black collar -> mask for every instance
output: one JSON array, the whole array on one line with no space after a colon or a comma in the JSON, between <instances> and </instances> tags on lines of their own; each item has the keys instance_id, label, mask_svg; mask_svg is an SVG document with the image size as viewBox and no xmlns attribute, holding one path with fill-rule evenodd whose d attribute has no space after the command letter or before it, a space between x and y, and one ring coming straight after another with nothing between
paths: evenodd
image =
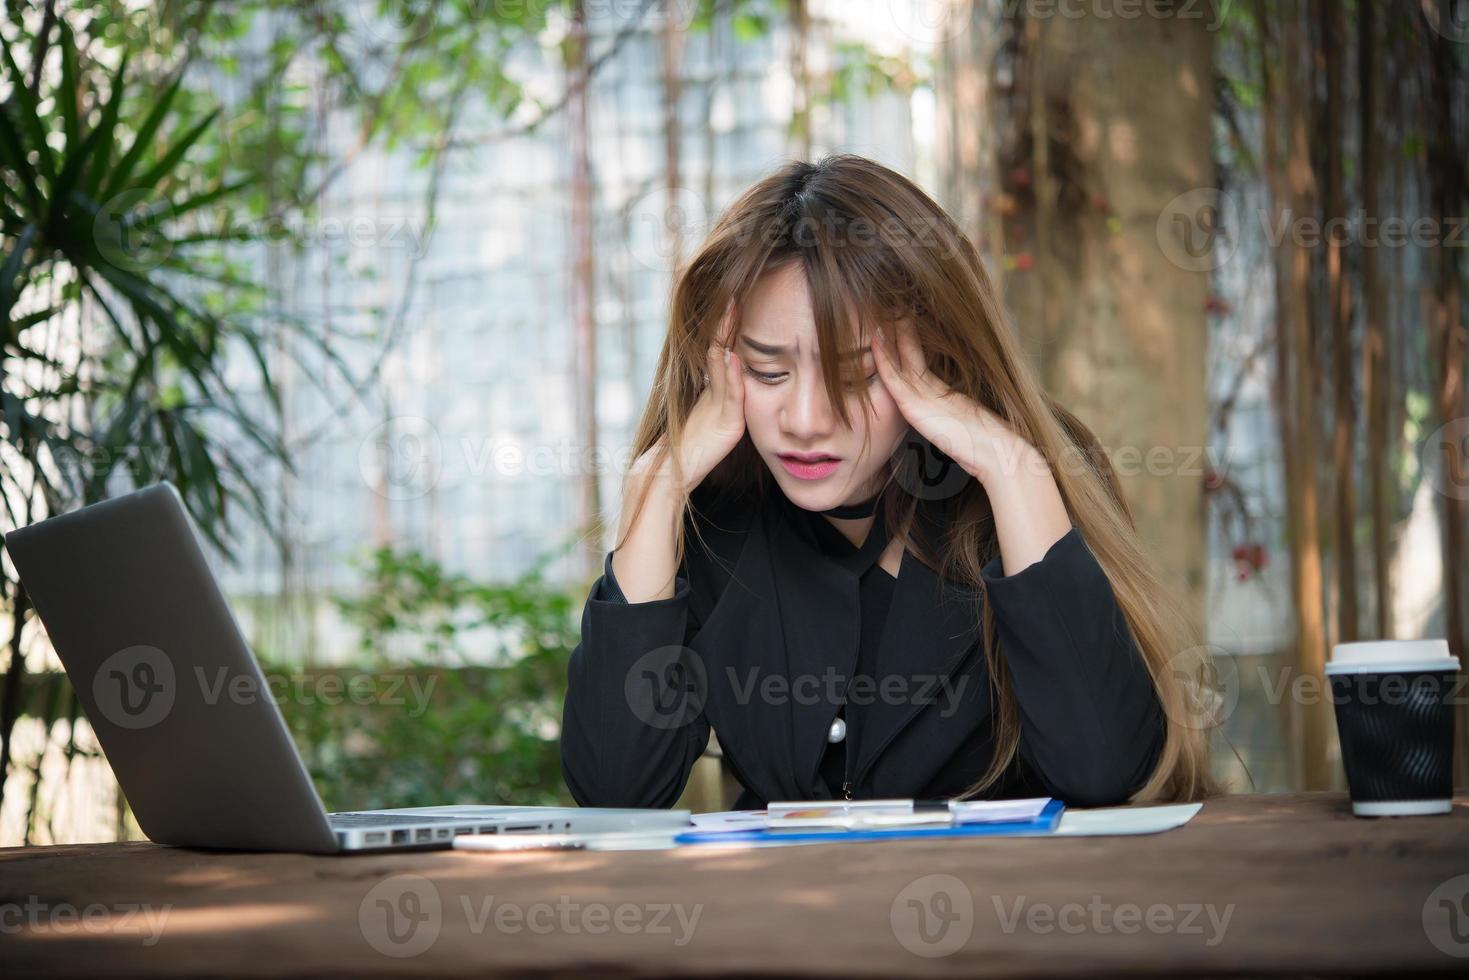
<instances>
[{"instance_id":1,"label":"black collar","mask_svg":"<svg viewBox=\"0 0 1469 980\"><path fill-rule=\"evenodd\" d=\"M831 561L856 578L860 578L880 557L889 540L885 508L879 507L871 514L875 519L861 546L855 546L822 515L833 514L842 507L819 512L802 509L787 498L777 485L773 491L779 498L786 513L793 518L792 523L799 527L804 526L812 534L811 543ZM879 498L874 499L853 507L868 507Z\"/></svg>"},{"instance_id":2,"label":"black collar","mask_svg":"<svg viewBox=\"0 0 1469 980\"><path fill-rule=\"evenodd\" d=\"M865 518L873 515L881 495L880 493L864 501L854 504L839 505L820 512L819 513L840 519L854 519Z\"/></svg>"}]
</instances>

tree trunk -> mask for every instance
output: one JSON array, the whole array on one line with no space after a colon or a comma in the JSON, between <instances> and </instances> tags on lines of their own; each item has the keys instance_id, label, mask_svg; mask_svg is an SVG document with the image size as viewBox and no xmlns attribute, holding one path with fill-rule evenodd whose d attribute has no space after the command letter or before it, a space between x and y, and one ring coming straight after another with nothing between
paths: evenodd
<instances>
[{"instance_id":1,"label":"tree trunk","mask_svg":"<svg viewBox=\"0 0 1469 980\"><path fill-rule=\"evenodd\" d=\"M570 321L573 329L578 440L583 461L594 459L598 438L596 414L597 357L593 255L593 191L589 148L588 91L589 72L587 52L588 40L584 0L575 0L566 53L566 66L570 89L567 111L568 144L571 168L571 242ZM582 548L586 577L595 577L602 565L602 542L586 531L599 526L600 510L599 480L595 465L579 466L577 521L584 534Z\"/></svg>"},{"instance_id":2,"label":"tree trunk","mask_svg":"<svg viewBox=\"0 0 1469 980\"><path fill-rule=\"evenodd\" d=\"M1355 387L1352 354L1350 281L1344 267L1346 231L1337 225L1347 218L1343 144L1345 104L1342 62L1347 39L1341 3L1316 0L1321 30L1321 45L1326 77L1325 146L1326 167L1326 227L1334 229L1326 239L1327 283L1332 341L1333 424L1331 454L1335 491L1337 623L1336 642L1352 642L1359 639L1359 624L1355 528L1356 524Z\"/></svg>"},{"instance_id":3,"label":"tree trunk","mask_svg":"<svg viewBox=\"0 0 1469 980\"><path fill-rule=\"evenodd\" d=\"M678 5L676 0L664 0L664 20L662 40L663 128L665 183L667 193L665 219L665 229L670 236L671 267L676 270L682 262L683 251L682 222L666 219L676 205L681 184L681 156L682 132L679 112L681 97L681 71L685 36L678 23Z\"/></svg>"},{"instance_id":4,"label":"tree trunk","mask_svg":"<svg viewBox=\"0 0 1469 980\"><path fill-rule=\"evenodd\" d=\"M1364 243L1360 249L1363 289L1364 339L1362 357L1363 391L1367 417L1366 446L1370 502L1373 585L1375 600L1375 638L1385 639L1392 636L1392 592L1389 577L1390 537L1392 516L1387 387L1390 373L1383 288L1380 278L1377 246ZM1366 227L1381 227L1377 119L1380 109L1378 101L1376 14L1376 0L1362 0L1358 28L1358 55L1363 209Z\"/></svg>"},{"instance_id":5,"label":"tree trunk","mask_svg":"<svg viewBox=\"0 0 1469 980\"><path fill-rule=\"evenodd\" d=\"M1200 629L1204 620L1205 516L1203 477L1207 441L1206 304L1211 282L1208 271L1172 261L1159 243L1159 218L1180 195L1215 187L1212 147L1213 35L1198 17L1150 17L1127 19L1091 15L1026 19L1017 11L1013 42L1023 48L1013 84L1023 91L1029 121L1002 157L1011 189L1023 194L1033 184L1034 244L1006 241L1006 298L1021 333L1032 337L1046 388L1096 431L1118 471L1144 541ZM1030 225L1022 200L1013 229Z\"/></svg>"},{"instance_id":6,"label":"tree trunk","mask_svg":"<svg viewBox=\"0 0 1469 980\"><path fill-rule=\"evenodd\" d=\"M791 154L798 160L809 160L812 150L812 140L810 102L810 79L807 58L810 29L810 14L806 0L789 0L790 34L791 45L790 66L793 99L788 138Z\"/></svg>"},{"instance_id":7,"label":"tree trunk","mask_svg":"<svg viewBox=\"0 0 1469 980\"><path fill-rule=\"evenodd\" d=\"M1458 249L1446 247L1445 239L1450 227L1446 224L1433 241L1430 257L1434 278L1430 313L1429 361L1437 366L1435 405L1438 423L1451 428L1434 436L1441 444L1429 448L1439 454L1438 464L1445 469L1440 487L1442 491L1444 596L1447 642L1463 669L1469 669L1469 618L1465 609L1466 521L1469 517L1465 496L1469 488L1455 477L1465 463L1462 431L1469 408L1465 402L1465 377L1466 338L1461 312L1461 288ZM1429 76L1429 123L1428 188L1434 214L1444 223L1461 216L1465 175L1462 149L1458 144L1454 106L1459 94L1457 53L1449 39L1433 31L1424 31L1430 49L1425 60ZM1469 706L1458 706L1456 784L1469 783Z\"/></svg>"},{"instance_id":8,"label":"tree trunk","mask_svg":"<svg viewBox=\"0 0 1469 980\"><path fill-rule=\"evenodd\" d=\"M1310 347L1312 313L1309 292L1310 255L1289 231L1290 222L1314 214L1314 175L1310 160L1306 113L1301 109L1305 84L1300 55L1302 38L1298 8L1281 8L1258 0L1255 11L1261 39L1262 136L1265 178L1271 194L1271 230L1287 229L1274 249L1276 374L1274 388L1281 447L1292 598L1297 620L1293 658L1296 674L1324 685L1324 627L1316 483L1315 406ZM1322 788L1330 784L1329 743L1332 722L1325 697L1305 702L1284 702L1296 751L1296 784L1304 788Z\"/></svg>"}]
</instances>

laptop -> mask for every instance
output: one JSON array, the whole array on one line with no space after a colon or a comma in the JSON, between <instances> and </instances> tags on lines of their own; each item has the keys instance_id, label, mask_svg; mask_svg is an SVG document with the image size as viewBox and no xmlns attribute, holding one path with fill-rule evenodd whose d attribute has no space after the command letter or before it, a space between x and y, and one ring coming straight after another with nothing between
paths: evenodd
<instances>
[{"instance_id":1,"label":"laptop","mask_svg":"<svg viewBox=\"0 0 1469 980\"><path fill-rule=\"evenodd\" d=\"M481 805L455 805L328 813L320 800L263 675L206 560L192 522L174 485L163 482L6 533L3 541L144 834L155 843L191 847L332 854L348 852L449 847L457 835L676 830L690 826L689 810Z\"/></svg>"}]
</instances>

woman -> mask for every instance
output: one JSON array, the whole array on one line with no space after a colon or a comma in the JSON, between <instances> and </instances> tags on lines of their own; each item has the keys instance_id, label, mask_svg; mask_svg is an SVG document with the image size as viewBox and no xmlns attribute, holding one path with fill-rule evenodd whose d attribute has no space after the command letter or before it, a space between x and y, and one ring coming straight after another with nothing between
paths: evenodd
<instances>
[{"instance_id":1,"label":"woman","mask_svg":"<svg viewBox=\"0 0 1469 980\"><path fill-rule=\"evenodd\" d=\"M635 443L616 543L584 607L580 642L570 658L562 740L563 774L582 805L670 807L713 731L742 792L739 809L790 799L1058 796L1074 806L1195 799L1216 791L1208 770L1208 733L1189 684L1205 656L1152 571L1111 468L1091 432L1042 392L975 249L937 204L906 178L864 157L840 154L814 163L792 162L752 187L728 208L675 283L669 330Z\"/></svg>"}]
</instances>

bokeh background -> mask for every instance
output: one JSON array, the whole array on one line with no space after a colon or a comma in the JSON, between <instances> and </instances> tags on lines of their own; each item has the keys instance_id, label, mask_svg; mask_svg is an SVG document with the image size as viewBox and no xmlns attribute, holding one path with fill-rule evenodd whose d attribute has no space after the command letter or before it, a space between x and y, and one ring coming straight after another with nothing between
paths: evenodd
<instances>
[{"instance_id":1,"label":"bokeh background","mask_svg":"<svg viewBox=\"0 0 1469 980\"><path fill-rule=\"evenodd\" d=\"M565 663L614 528L632 431L650 388L674 275L723 205L787 159L860 152L908 175L947 207L983 253L1046 386L1101 436L1150 547L1212 647L1216 767L1234 793L1344 788L1322 665L1335 641L1444 636L1461 661L1468 651L1469 411L1464 384L1469 4L1454 0L316 0L305 2L5 2L0 80L0 492L5 530L166 477L178 485L328 808L568 800L556 756ZM0 846L140 836L7 557L0 600ZM718 810L734 798L713 740L682 802ZM1460 721L1457 784L1466 784L1468 726Z\"/></svg>"}]
</instances>

